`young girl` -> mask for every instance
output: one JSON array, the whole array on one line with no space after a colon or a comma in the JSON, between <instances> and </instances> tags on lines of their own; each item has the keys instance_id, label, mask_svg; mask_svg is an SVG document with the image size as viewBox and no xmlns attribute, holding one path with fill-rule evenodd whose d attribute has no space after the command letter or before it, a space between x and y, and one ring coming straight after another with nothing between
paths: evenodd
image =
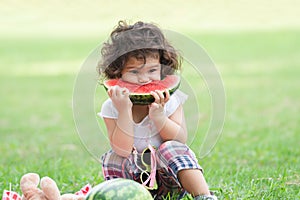
<instances>
[{"instance_id":1,"label":"young girl","mask_svg":"<svg viewBox=\"0 0 300 200\"><path fill-rule=\"evenodd\" d=\"M188 97L178 89L172 96L168 91L154 91L150 93L155 99L151 105L136 105L131 102L128 89L113 85L108 91L109 99L105 101L99 114L104 119L110 143L112 149L102 156L102 169L105 180L116 178L122 178L131 179L141 183L149 189L155 199L161 199L168 194L177 195L180 199L187 191L196 199L218 199L211 195L197 160L191 149L186 145L187 135L186 124L182 105ZM167 75L171 75L180 70L181 64L179 56L175 50L168 42L159 28L153 24L140 22L130 25L121 20L110 36L110 41L103 44L102 51L102 61L99 67L99 73L107 79L117 79L139 85L147 84L152 81L161 80Z\"/></svg>"}]
</instances>

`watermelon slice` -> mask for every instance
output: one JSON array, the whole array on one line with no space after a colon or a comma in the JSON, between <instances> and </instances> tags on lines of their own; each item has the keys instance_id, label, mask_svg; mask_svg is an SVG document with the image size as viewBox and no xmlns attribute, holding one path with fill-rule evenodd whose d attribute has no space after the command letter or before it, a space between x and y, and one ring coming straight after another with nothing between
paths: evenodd
<instances>
[{"instance_id":1,"label":"watermelon slice","mask_svg":"<svg viewBox=\"0 0 300 200\"><path fill-rule=\"evenodd\" d=\"M167 75L163 80L157 81L153 81L147 84L141 85L131 83L123 81L122 79L112 79L104 81L103 84L106 90L113 86L117 85L121 87L124 87L128 89L130 93L129 97L133 104L140 105L146 105L150 104L154 102L154 98L150 93L151 91L158 90L163 91L167 89L169 90L170 95L171 95L179 88L180 82L180 77L177 75Z\"/></svg>"}]
</instances>

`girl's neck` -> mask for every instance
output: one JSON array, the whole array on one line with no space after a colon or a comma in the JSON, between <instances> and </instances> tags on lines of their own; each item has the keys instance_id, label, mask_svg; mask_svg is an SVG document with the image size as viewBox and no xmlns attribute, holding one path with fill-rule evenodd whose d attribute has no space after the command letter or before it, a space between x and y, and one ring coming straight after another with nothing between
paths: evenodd
<instances>
[{"instance_id":1,"label":"girl's neck","mask_svg":"<svg viewBox=\"0 0 300 200\"><path fill-rule=\"evenodd\" d=\"M149 113L149 109L148 105L133 105L132 110L133 121L136 123L138 123L142 121L148 114Z\"/></svg>"}]
</instances>

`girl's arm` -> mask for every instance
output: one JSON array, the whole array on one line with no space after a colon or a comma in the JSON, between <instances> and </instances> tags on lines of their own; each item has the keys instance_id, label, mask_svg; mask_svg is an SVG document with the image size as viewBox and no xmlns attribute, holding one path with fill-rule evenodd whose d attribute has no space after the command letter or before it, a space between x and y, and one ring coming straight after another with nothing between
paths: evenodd
<instances>
[{"instance_id":1,"label":"girl's arm","mask_svg":"<svg viewBox=\"0 0 300 200\"><path fill-rule=\"evenodd\" d=\"M180 105L174 113L169 117L168 117L164 115L159 118L157 118L154 122L159 131L160 135L163 140L163 141L174 140L178 141L182 143L186 143L187 139L187 133L185 119L182 105Z\"/></svg>"},{"instance_id":2,"label":"girl's arm","mask_svg":"<svg viewBox=\"0 0 300 200\"><path fill-rule=\"evenodd\" d=\"M119 113L119 115L118 119L103 118L108 132L108 135L112 149L119 155L123 157L128 157L130 154L132 150L134 141L133 126L131 118L132 117L126 113L128 112L121 112L123 113Z\"/></svg>"},{"instance_id":3,"label":"girl's arm","mask_svg":"<svg viewBox=\"0 0 300 200\"><path fill-rule=\"evenodd\" d=\"M149 113L150 118L154 121L154 123L159 131L160 135L163 140L163 141L174 140L178 141L182 143L186 143L187 139L187 134L185 118L183 109L182 105L179 105L179 106L173 114L169 117L165 116L164 111L164 105L169 99L169 94L166 90L166 98L162 93L158 92L154 93L156 94L151 94L155 97L155 102L151 104L150 108Z\"/></svg>"},{"instance_id":4,"label":"girl's arm","mask_svg":"<svg viewBox=\"0 0 300 200\"><path fill-rule=\"evenodd\" d=\"M109 89L108 93L114 105L118 111L118 119L103 118L107 129L110 142L112 149L119 155L123 157L128 157L132 151L134 140L134 132L132 114L132 104L129 98L129 92L127 89L116 86Z\"/></svg>"}]
</instances>

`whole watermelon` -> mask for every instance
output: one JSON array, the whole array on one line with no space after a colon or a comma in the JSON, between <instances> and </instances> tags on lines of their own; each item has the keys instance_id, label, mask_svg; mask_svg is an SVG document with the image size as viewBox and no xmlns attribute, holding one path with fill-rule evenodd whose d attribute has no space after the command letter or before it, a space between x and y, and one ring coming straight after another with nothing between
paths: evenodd
<instances>
[{"instance_id":1,"label":"whole watermelon","mask_svg":"<svg viewBox=\"0 0 300 200\"><path fill-rule=\"evenodd\" d=\"M116 178L111 180L105 181L100 184L96 186L87 194L86 199L87 200L153 200L153 199L149 191L140 184L132 180L120 178Z\"/></svg>"}]
</instances>

